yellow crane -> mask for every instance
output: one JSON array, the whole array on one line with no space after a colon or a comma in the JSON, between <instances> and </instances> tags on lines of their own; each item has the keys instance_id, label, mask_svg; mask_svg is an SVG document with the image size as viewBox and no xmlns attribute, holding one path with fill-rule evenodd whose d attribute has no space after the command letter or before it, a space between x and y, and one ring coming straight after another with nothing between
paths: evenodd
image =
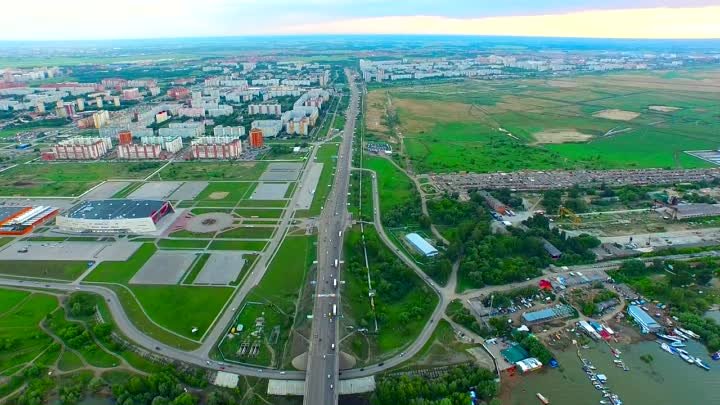
<instances>
[{"instance_id":1,"label":"yellow crane","mask_svg":"<svg viewBox=\"0 0 720 405\"><path fill-rule=\"evenodd\" d=\"M558 216L561 218L566 217L570 217L575 225L579 224L583 221L582 220L578 215L571 210L561 205L558 212Z\"/></svg>"}]
</instances>

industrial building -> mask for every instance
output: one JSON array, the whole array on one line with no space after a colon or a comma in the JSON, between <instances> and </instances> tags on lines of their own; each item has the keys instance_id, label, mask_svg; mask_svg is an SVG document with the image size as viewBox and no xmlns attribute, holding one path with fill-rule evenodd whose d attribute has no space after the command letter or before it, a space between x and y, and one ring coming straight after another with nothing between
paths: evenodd
<instances>
[{"instance_id":1,"label":"industrial building","mask_svg":"<svg viewBox=\"0 0 720 405\"><path fill-rule=\"evenodd\" d=\"M120 232L137 233L149 233L157 231L157 223L168 214L174 212L172 205L167 201L155 200L130 200L124 199L114 200L94 200L84 201L76 205L62 215L57 216L56 224L61 231L82 233L87 232L101 232L116 233Z\"/></svg>"},{"instance_id":2,"label":"industrial building","mask_svg":"<svg viewBox=\"0 0 720 405\"><path fill-rule=\"evenodd\" d=\"M537 358L530 357L532 358L527 358L522 360L515 363L520 372L524 374L529 372L541 369L543 365Z\"/></svg>"},{"instance_id":3,"label":"industrial building","mask_svg":"<svg viewBox=\"0 0 720 405\"><path fill-rule=\"evenodd\" d=\"M439 253L438 250L429 243L422 237L416 233L410 233L405 235L405 240L415 249L420 253L427 257L434 257Z\"/></svg>"},{"instance_id":4,"label":"industrial building","mask_svg":"<svg viewBox=\"0 0 720 405\"><path fill-rule=\"evenodd\" d=\"M262 129L254 128L250 131L248 139L249 145L252 148L259 148L263 147L264 143L263 133Z\"/></svg>"},{"instance_id":5,"label":"industrial building","mask_svg":"<svg viewBox=\"0 0 720 405\"><path fill-rule=\"evenodd\" d=\"M562 256L562 252L558 249L551 243L548 241L544 239L542 239L543 245L543 247L550 256L554 259L558 259Z\"/></svg>"},{"instance_id":6,"label":"industrial building","mask_svg":"<svg viewBox=\"0 0 720 405\"><path fill-rule=\"evenodd\" d=\"M42 160L95 160L107 154L112 147L112 143L109 137L102 138L98 137L74 137L63 141L52 147L51 151L42 153Z\"/></svg>"},{"instance_id":7,"label":"industrial building","mask_svg":"<svg viewBox=\"0 0 720 405\"><path fill-rule=\"evenodd\" d=\"M237 159L242 152L242 148L240 140L234 137L200 137L192 141L191 146L192 158L197 159Z\"/></svg>"},{"instance_id":8,"label":"industrial building","mask_svg":"<svg viewBox=\"0 0 720 405\"><path fill-rule=\"evenodd\" d=\"M670 215L672 219L679 220L712 216L720 216L720 204L693 203L691 204L680 204L672 206L667 206L665 209L666 214Z\"/></svg>"},{"instance_id":9,"label":"industrial building","mask_svg":"<svg viewBox=\"0 0 720 405\"><path fill-rule=\"evenodd\" d=\"M554 320L566 318L574 315L575 312L572 307L565 305L558 305L553 307L537 311L530 311L522 314L523 321L528 324L537 324Z\"/></svg>"},{"instance_id":10,"label":"industrial building","mask_svg":"<svg viewBox=\"0 0 720 405\"><path fill-rule=\"evenodd\" d=\"M24 235L29 233L42 224L57 215L58 209L50 206L10 207L0 207L0 235Z\"/></svg>"},{"instance_id":11,"label":"industrial building","mask_svg":"<svg viewBox=\"0 0 720 405\"><path fill-rule=\"evenodd\" d=\"M642 333L652 333L657 331L661 329L661 325L656 322L652 317L639 306L635 305L629 305L627 312L635 321L641 328Z\"/></svg>"}]
</instances>

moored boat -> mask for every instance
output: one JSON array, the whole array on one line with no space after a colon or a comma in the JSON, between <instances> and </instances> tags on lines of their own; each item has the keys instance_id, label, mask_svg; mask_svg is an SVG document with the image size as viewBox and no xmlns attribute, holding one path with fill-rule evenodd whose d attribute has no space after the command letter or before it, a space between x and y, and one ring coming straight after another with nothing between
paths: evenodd
<instances>
[{"instance_id":1,"label":"moored boat","mask_svg":"<svg viewBox=\"0 0 720 405\"><path fill-rule=\"evenodd\" d=\"M658 333L657 332L657 336L663 339L676 342L683 342L681 341L683 340L678 337L664 334Z\"/></svg>"},{"instance_id":2,"label":"moored boat","mask_svg":"<svg viewBox=\"0 0 720 405\"><path fill-rule=\"evenodd\" d=\"M675 354L672 349L669 345L663 342L660 345L662 349L663 350L671 354Z\"/></svg>"},{"instance_id":3,"label":"moored boat","mask_svg":"<svg viewBox=\"0 0 720 405\"><path fill-rule=\"evenodd\" d=\"M671 341L670 346L677 348L687 347L686 346L686 344L681 342L672 342Z\"/></svg>"},{"instance_id":4,"label":"moored boat","mask_svg":"<svg viewBox=\"0 0 720 405\"><path fill-rule=\"evenodd\" d=\"M549 400L544 396L540 393L536 393L537 398L545 405L549 404Z\"/></svg>"},{"instance_id":5,"label":"moored boat","mask_svg":"<svg viewBox=\"0 0 720 405\"><path fill-rule=\"evenodd\" d=\"M680 352L682 353L679 354L681 358L690 364L694 364L695 362L695 358L685 353Z\"/></svg>"},{"instance_id":6,"label":"moored boat","mask_svg":"<svg viewBox=\"0 0 720 405\"><path fill-rule=\"evenodd\" d=\"M710 367L706 364L699 358L695 358L695 364L701 368L702 368L708 371L710 370Z\"/></svg>"}]
</instances>

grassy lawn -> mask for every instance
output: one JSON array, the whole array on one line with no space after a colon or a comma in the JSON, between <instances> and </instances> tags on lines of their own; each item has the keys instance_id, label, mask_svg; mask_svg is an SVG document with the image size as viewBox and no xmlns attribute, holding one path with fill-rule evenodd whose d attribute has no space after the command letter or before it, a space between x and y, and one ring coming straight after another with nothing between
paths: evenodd
<instances>
[{"instance_id":1,"label":"grassy lawn","mask_svg":"<svg viewBox=\"0 0 720 405\"><path fill-rule=\"evenodd\" d=\"M708 167L704 161L682 154L684 150L715 148L720 124L711 112L719 108L720 104L710 91L697 85L698 72L678 72L678 77L659 76L651 72L633 73L623 72L580 76L555 80L540 79L485 82L468 80L371 90L367 98L366 125L368 138L395 141L397 132L402 132L406 152L415 173L469 171L488 172L517 170L647 168L685 168ZM601 113L607 110L618 110L635 113L623 118L617 115ZM699 75L718 77L716 69ZM676 108L671 111L658 111L656 106Z\"/></svg>"},{"instance_id":2,"label":"grassy lawn","mask_svg":"<svg viewBox=\"0 0 720 405\"><path fill-rule=\"evenodd\" d=\"M209 250L235 250L260 251L264 250L268 242L264 241L245 241L225 240L227 241L219 240L210 242Z\"/></svg>"},{"instance_id":3,"label":"grassy lawn","mask_svg":"<svg viewBox=\"0 0 720 405\"><path fill-rule=\"evenodd\" d=\"M158 247L162 249L204 249L208 245L209 241L205 240L196 240L188 239L190 240L170 239L160 239L157 243Z\"/></svg>"},{"instance_id":4,"label":"grassy lawn","mask_svg":"<svg viewBox=\"0 0 720 405\"><path fill-rule=\"evenodd\" d=\"M381 214L384 222L387 213L391 211L407 205L416 204L420 205L418 193L412 181L401 171L386 159L377 157L367 157L364 161L364 166L369 169L373 170L377 173L378 193L379 193ZM369 193L373 192L370 190L363 190Z\"/></svg>"},{"instance_id":5,"label":"grassy lawn","mask_svg":"<svg viewBox=\"0 0 720 405\"><path fill-rule=\"evenodd\" d=\"M182 282L182 284L192 284L208 260L211 255L207 253L202 253L194 263L190 271Z\"/></svg>"},{"instance_id":6,"label":"grassy lawn","mask_svg":"<svg viewBox=\"0 0 720 405\"><path fill-rule=\"evenodd\" d=\"M325 144L320 146L316 154L316 163L323 163L322 171L314 194L312 203L308 213L309 216L315 216L319 215L329 193L332 187L335 171L336 162L339 149L339 144Z\"/></svg>"},{"instance_id":7,"label":"grassy lawn","mask_svg":"<svg viewBox=\"0 0 720 405\"><path fill-rule=\"evenodd\" d=\"M15 238L9 237L0 237L0 247L4 246L9 243L16 239Z\"/></svg>"},{"instance_id":8,"label":"grassy lawn","mask_svg":"<svg viewBox=\"0 0 720 405\"><path fill-rule=\"evenodd\" d=\"M77 355L69 350L65 350L61 356L58 363L58 368L62 371L71 371L83 367L82 359Z\"/></svg>"},{"instance_id":9,"label":"grassy lawn","mask_svg":"<svg viewBox=\"0 0 720 405\"><path fill-rule=\"evenodd\" d=\"M284 207L289 203L285 200L254 200L244 199L239 202L238 208L244 208L249 207L247 208L262 207L276 207L280 208Z\"/></svg>"},{"instance_id":10,"label":"grassy lawn","mask_svg":"<svg viewBox=\"0 0 720 405\"><path fill-rule=\"evenodd\" d=\"M191 213L195 215L200 215L210 213L223 213L232 214L233 210L230 208L192 208Z\"/></svg>"},{"instance_id":11,"label":"grassy lawn","mask_svg":"<svg viewBox=\"0 0 720 405\"><path fill-rule=\"evenodd\" d=\"M262 280L250 293L248 300L262 302L271 302L276 305L284 312L288 314L293 313L298 295L298 289L302 286L307 271L316 255L315 237L285 237Z\"/></svg>"},{"instance_id":12,"label":"grassy lawn","mask_svg":"<svg viewBox=\"0 0 720 405\"><path fill-rule=\"evenodd\" d=\"M280 218L285 210L281 209L251 209L239 208L234 210L235 214L243 218Z\"/></svg>"},{"instance_id":13,"label":"grassy lawn","mask_svg":"<svg viewBox=\"0 0 720 405\"><path fill-rule=\"evenodd\" d=\"M157 247L151 243L144 243L126 262L106 262L100 263L83 281L90 282L123 283L127 283L134 275L150 258L157 250Z\"/></svg>"},{"instance_id":14,"label":"grassy lawn","mask_svg":"<svg viewBox=\"0 0 720 405\"><path fill-rule=\"evenodd\" d=\"M133 285L132 291L140 302L150 318L160 325L183 336L193 339L199 339L208 329L233 292L233 288L190 286L147 286ZM190 331L194 327L198 327L198 332L194 334Z\"/></svg>"},{"instance_id":15,"label":"grassy lawn","mask_svg":"<svg viewBox=\"0 0 720 405\"><path fill-rule=\"evenodd\" d=\"M201 233L197 233L186 230L180 230L169 234L170 237L179 238L192 238L196 239L205 238L212 238L215 234L215 232Z\"/></svg>"},{"instance_id":16,"label":"grassy lawn","mask_svg":"<svg viewBox=\"0 0 720 405\"><path fill-rule=\"evenodd\" d=\"M0 340L13 342L9 350L0 351L0 376L5 376L17 367L30 361L43 351L53 342L52 338L41 331L38 326L40 321L48 314L57 308L59 301L53 296L37 293L33 294L11 290L0 289Z\"/></svg>"},{"instance_id":17,"label":"grassy lawn","mask_svg":"<svg viewBox=\"0 0 720 405\"><path fill-rule=\"evenodd\" d=\"M10 260L8 261L0 261L0 274L29 277L45 278L63 280L73 280L80 276L88 267L87 261L40 261Z\"/></svg>"},{"instance_id":18,"label":"grassy lawn","mask_svg":"<svg viewBox=\"0 0 720 405\"><path fill-rule=\"evenodd\" d=\"M257 180L266 168L268 163L262 162L175 162L164 169L159 173L159 177L164 180Z\"/></svg>"},{"instance_id":19,"label":"grassy lawn","mask_svg":"<svg viewBox=\"0 0 720 405\"><path fill-rule=\"evenodd\" d=\"M200 346L198 343L187 339L170 332L159 327L148 318L143 311L143 309L127 288L120 285L108 285L118 296L129 318L135 326L146 334L164 343L183 350L193 350Z\"/></svg>"},{"instance_id":20,"label":"grassy lawn","mask_svg":"<svg viewBox=\"0 0 720 405\"><path fill-rule=\"evenodd\" d=\"M233 238L256 239L267 239L271 238L276 228L274 227L265 227L241 226L236 228L223 232L217 235L218 238Z\"/></svg>"},{"instance_id":21,"label":"grassy lawn","mask_svg":"<svg viewBox=\"0 0 720 405\"><path fill-rule=\"evenodd\" d=\"M102 163L36 163L17 166L5 172L0 180L0 195L43 196L76 196L102 181L113 178L134 179L141 179L160 167L160 163L151 162L137 163L116 163L104 162Z\"/></svg>"}]
</instances>

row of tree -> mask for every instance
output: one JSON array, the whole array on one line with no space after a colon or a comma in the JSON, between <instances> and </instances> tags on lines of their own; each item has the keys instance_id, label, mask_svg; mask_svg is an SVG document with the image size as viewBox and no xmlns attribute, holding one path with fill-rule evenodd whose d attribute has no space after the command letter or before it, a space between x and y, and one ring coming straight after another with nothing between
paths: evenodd
<instances>
[{"instance_id":1,"label":"row of tree","mask_svg":"<svg viewBox=\"0 0 720 405\"><path fill-rule=\"evenodd\" d=\"M491 371L471 365L465 365L452 368L445 374L438 378L428 379L419 376L409 377L405 375L400 377L385 377L380 380L371 399L371 405L391 405L402 404L425 405L466 405L470 403L470 391L474 390L479 400L490 401L491 405L500 403L492 398L498 393L498 387L495 381L495 376Z\"/></svg>"}]
</instances>

